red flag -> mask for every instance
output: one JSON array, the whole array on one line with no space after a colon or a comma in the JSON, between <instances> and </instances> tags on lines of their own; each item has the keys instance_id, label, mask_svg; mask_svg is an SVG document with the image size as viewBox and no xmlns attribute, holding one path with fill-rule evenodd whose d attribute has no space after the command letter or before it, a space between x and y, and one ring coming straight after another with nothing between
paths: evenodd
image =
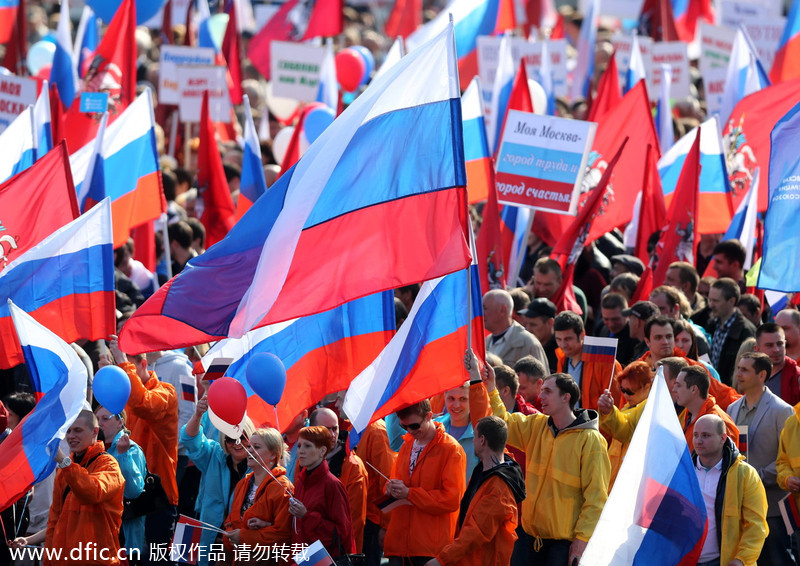
<instances>
[{"instance_id":1,"label":"red flag","mask_svg":"<svg viewBox=\"0 0 800 566\"><path fill-rule=\"evenodd\" d=\"M385 34L389 37L395 38L399 36L405 38L422 25L422 14L423 8L421 0L396 0L393 8L385 24Z\"/></svg>"},{"instance_id":2,"label":"red flag","mask_svg":"<svg viewBox=\"0 0 800 566\"><path fill-rule=\"evenodd\" d=\"M50 90L49 94L51 118L52 139L54 146L64 139L63 128L63 119L64 121L63 109L58 91L58 87L54 82L48 85Z\"/></svg>"},{"instance_id":3,"label":"red flag","mask_svg":"<svg viewBox=\"0 0 800 566\"><path fill-rule=\"evenodd\" d=\"M316 0L313 4L312 10L308 20L308 24L303 35L303 40L319 37L332 37L340 35L343 31L344 23L344 18L343 13L344 5L343 0Z\"/></svg>"},{"instance_id":4,"label":"red flag","mask_svg":"<svg viewBox=\"0 0 800 566\"><path fill-rule=\"evenodd\" d=\"M690 42L694 40L700 18L710 24L714 24L716 20L715 11L711 0L689 0L687 10L684 17L676 18L675 22L681 41Z\"/></svg>"},{"instance_id":5,"label":"red flag","mask_svg":"<svg viewBox=\"0 0 800 566\"><path fill-rule=\"evenodd\" d=\"M6 51L2 61L2 66L19 76L23 76L28 73L24 63L27 56L27 45L28 29L26 0L20 0L16 10L15 21L11 31L11 35L6 44Z\"/></svg>"},{"instance_id":6,"label":"red flag","mask_svg":"<svg viewBox=\"0 0 800 566\"><path fill-rule=\"evenodd\" d=\"M672 6L670 0L645 0L639 18L638 26L640 34L650 36L654 41L661 42L672 42L681 40L677 31Z\"/></svg>"},{"instance_id":7,"label":"red flag","mask_svg":"<svg viewBox=\"0 0 800 566\"><path fill-rule=\"evenodd\" d=\"M695 141L686 158L677 183L675 194L670 206L667 225L663 230L656 249L658 260L653 277L653 281L664 281L669 265L675 261L685 261L694 265L694 251L697 244L697 216L699 193L700 155L700 129L698 129Z\"/></svg>"},{"instance_id":8,"label":"red flag","mask_svg":"<svg viewBox=\"0 0 800 566\"><path fill-rule=\"evenodd\" d=\"M650 257L647 250L647 246L649 239L653 233L658 231L664 226L667 216L666 208L655 156L656 152L652 145L648 144L645 170L642 185L642 192L637 229L635 255L648 267L650 263Z\"/></svg>"},{"instance_id":9,"label":"red flag","mask_svg":"<svg viewBox=\"0 0 800 566\"><path fill-rule=\"evenodd\" d=\"M29 167L0 185L0 209L2 213L0 220L0 273L6 265L39 243L53 232L78 217L79 213L76 193L69 164L66 145L63 141Z\"/></svg>"},{"instance_id":10,"label":"red flag","mask_svg":"<svg viewBox=\"0 0 800 566\"><path fill-rule=\"evenodd\" d=\"M136 76L136 60L137 48L135 39L136 21L136 0L123 0L92 58L81 89L85 92L109 92L108 110L109 114L108 124L112 123L135 98ZM78 149L87 144L96 135L102 113L80 113L80 96L76 98L64 117L64 133L70 148Z\"/></svg>"},{"instance_id":11,"label":"red flag","mask_svg":"<svg viewBox=\"0 0 800 566\"><path fill-rule=\"evenodd\" d=\"M594 221L603 215L603 209L607 202L607 194L612 173L628 142L628 138L625 138L596 186L565 232L561 236L553 248L550 256L558 259L565 274L561 287L552 300L560 310L572 310L579 313L583 312L577 305L572 286L575 265L582 250L590 241L589 236L594 230Z\"/></svg>"},{"instance_id":12,"label":"red flag","mask_svg":"<svg viewBox=\"0 0 800 566\"><path fill-rule=\"evenodd\" d=\"M195 3L191 0L187 5L187 10L185 26L185 34L183 40L183 46L195 46L195 41L194 37L195 33L192 16Z\"/></svg>"},{"instance_id":13,"label":"red flag","mask_svg":"<svg viewBox=\"0 0 800 566\"><path fill-rule=\"evenodd\" d=\"M197 181L199 193L203 200L203 211L200 219L206 230L206 247L210 247L217 242L223 239L235 222L235 209L224 171L221 156L218 150L215 135L215 128L209 113L209 93L205 91L203 97L200 126Z\"/></svg>"},{"instance_id":14,"label":"red flag","mask_svg":"<svg viewBox=\"0 0 800 566\"><path fill-rule=\"evenodd\" d=\"M504 265L504 252L502 243L501 224L496 188L493 181L489 190L488 200L483 213L483 220L476 241L476 250L482 295L492 289L506 289L506 265Z\"/></svg>"},{"instance_id":15,"label":"red flag","mask_svg":"<svg viewBox=\"0 0 800 566\"><path fill-rule=\"evenodd\" d=\"M300 113L298 120L294 128L294 130L281 165L281 174L287 171L298 162L301 156L301 133L302 133L306 116L313 108L309 107L305 107Z\"/></svg>"},{"instance_id":16,"label":"red flag","mask_svg":"<svg viewBox=\"0 0 800 566\"><path fill-rule=\"evenodd\" d=\"M131 236L134 241L134 258L142 263L149 271L156 272L157 262L155 240L155 226L153 221L149 221L136 227L131 230Z\"/></svg>"},{"instance_id":17,"label":"red flag","mask_svg":"<svg viewBox=\"0 0 800 566\"><path fill-rule=\"evenodd\" d=\"M619 82L618 71L615 54L610 59L606 68L599 81L595 98L593 99L587 120L593 122L597 122L603 118L606 114L618 106L622 100L621 88Z\"/></svg>"},{"instance_id":18,"label":"red flag","mask_svg":"<svg viewBox=\"0 0 800 566\"><path fill-rule=\"evenodd\" d=\"M163 44L173 45L175 43L172 22L172 0L167 0L163 7L163 14L161 34Z\"/></svg>"},{"instance_id":19,"label":"red flag","mask_svg":"<svg viewBox=\"0 0 800 566\"><path fill-rule=\"evenodd\" d=\"M237 28L236 10L232 1L229 5L229 20L226 29L221 48L222 54L226 62L229 75L229 93L231 101L235 105L239 105L243 103L242 79L243 77L241 66L240 45L240 40Z\"/></svg>"},{"instance_id":20,"label":"red flag","mask_svg":"<svg viewBox=\"0 0 800 566\"><path fill-rule=\"evenodd\" d=\"M643 80L626 94L615 108L601 117L587 166L589 170L584 178L579 205L583 206L589 192L607 169L607 158L616 152L625 138L631 138L627 150L621 158L609 183L609 187L602 210L593 223L587 244L612 229L626 225L632 218L634 205L642 187L643 169L646 163L647 144L658 149L658 141L645 84ZM547 244L554 244L567 229L571 219L563 215L537 212L534 232Z\"/></svg>"},{"instance_id":21,"label":"red flag","mask_svg":"<svg viewBox=\"0 0 800 566\"><path fill-rule=\"evenodd\" d=\"M647 265L644 272L641 277L631 300L630 304L634 304L639 301L647 301L653 289L653 272L651 267Z\"/></svg>"},{"instance_id":22,"label":"red flag","mask_svg":"<svg viewBox=\"0 0 800 566\"><path fill-rule=\"evenodd\" d=\"M528 83L528 79L524 59L520 64L514 79L505 114L502 121L502 127L499 131L499 139L501 139L504 131L509 110L515 110L532 113L534 111ZM494 158L496 158L499 151L500 143L498 143Z\"/></svg>"}]
</instances>

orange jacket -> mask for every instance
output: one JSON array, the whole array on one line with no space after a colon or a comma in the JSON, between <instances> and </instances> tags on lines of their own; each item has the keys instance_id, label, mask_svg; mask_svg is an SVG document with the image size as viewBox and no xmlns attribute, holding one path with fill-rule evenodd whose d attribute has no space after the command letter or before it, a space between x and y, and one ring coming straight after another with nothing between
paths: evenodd
<instances>
[{"instance_id":1,"label":"orange jacket","mask_svg":"<svg viewBox=\"0 0 800 566\"><path fill-rule=\"evenodd\" d=\"M517 526L518 510L515 498L511 490L503 479L495 476L487 479L477 490L464 517L464 521L454 541L446 545L436 557L443 566L455 565L464 566L507 566L510 561L516 537L515 530Z\"/></svg>"},{"instance_id":2,"label":"orange jacket","mask_svg":"<svg viewBox=\"0 0 800 566\"><path fill-rule=\"evenodd\" d=\"M339 478L345 488L350 506L350 512L353 534L355 540L357 553L362 553L363 545L363 538L367 509L368 476L364 462L354 453L350 453L343 461L341 473Z\"/></svg>"},{"instance_id":3,"label":"orange jacket","mask_svg":"<svg viewBox=\"0 0 800 566\"><path fill-rule=\"evenodd\" d=\"M279 466L270 470L276 479L267 476L258 487L253 505L242 514L241 509L249 487L250 480L253 476L252 472L248 474L237 483L234 493L230 512L223 525L226 530L240 529L240 535L242 543L252 546L258 545L291 544L291 516L288 511L289 496L284 489L293 493L293 486L286 476L286 470ZM252 518L259 518L273 525L256 530L252 530L247 527L247 521ZM229 539L224 539L227 545Z\"/></svg>"},{"instance_id":4,"label":"orange jacket","mask_svg":"<svg viewBox=\"0 0 800 566\"><path fill-rule=\"evenodd\" d=\"M455 439L446 433L442 424L435 421L436 434L419 454L413 474L409 470L410 459L414 438L406 434L393 468L391 478L400 480L409 488L408 499L409 505L401 505L390 512L390 520L385 539L384 554L389 557L436 556L442 548L453 540L457 523L460 501L466 489L466 456L463 449Z\"/></svg>"},{"instance_id":5,"label":"orange jacket","mask_svg":"<svg viewBox=\"0 0 800 566\"><path fill-rule=\"evenodd\" d=\"M679 416L679 420L684 432L685 436L690 452L693 451L693 431L694 425L698 418L707 414L715 414L722 418L725 423L727 434L736 446L738 446L739 440L739 431L735 424L728 414L717 404L715 399L710 393L701 408L698 415L692 415L691 423L687 424L688 409L683 409Z\"/></svg>"},{"instance_id":6,"label":"orange jacket","mask_svg":"<svg viewBox=\"0 0 800 566\"><path fill-rule=\"evenodd\" d=\"M725 411L729 405L743 396L734 389L718 380L709 374L710 383L709 390L709 394L714 396L719 407ZM690 365L702 367L708 371L701 362L688 358L681 349L675 347L672 356L684 358ZM651 352L649 351L640 357L638 361L644 361L649 364L651 359Z\"/></svg>"},{"instance_id":7,"label":"orange jacket","mask_svg":"<svg viewBox=\"0 0 800 566\"><path fill-rule=\"evenodd\" d=\"M126 407L128 428L131 432L130 437L144 450L149 472L159 475L166 494L173 505L178 505L178 491L176 477L178 450L178 398L175 389L172 385L159 381L155 373L150 371L150 379L143 385L134 364L125 362L119 365L128 375L131 386L131 393Z\"/></svg>"},{"instance_id":8,"label":"orange jacket","mask_svg":"<svg viewBox=\"0 0 800 566\"><path fill-rule=\"evenodd\" d=\"M597 410L597 403L599 398L608 387L617 406L621 408L624 401L616 379L612 379L612 368L610 364L589 362L584 361L582 367L580 408ZM561 349L557 347L556 352L558 363L557 368L558 372L567 373L566 366L566 357ZM622 370L620 363L615 360L613 367L613 376L616 377Z\"/></svg>"},{"instance_id":9,"label":"orange jacket","mask_svg":"<svg viewBox=\"0 0 800 566\"><path fill-rule=\"evenodd\" d=\"M57 470L54 482L52 503L48 520L45 544L46 548L62 549L62 558L58 560L44 560L44 566L59 566L66 563L89 565L120 565L117 553L120 549L119 538L123 508L124 480L116 460L105 452L103 442L97 442L88 448L82 460L83 465L79 464L72 455L73 463L65 468ZM77 547L84 549L91 542L91 552L97 551L97 556L83 552L78 560L68 560L71 550L75 553L74 558L79 558Z\"/></svg>"},{"instance_id":10,"label":"orange jacket","mask_svg":"<svg viewBox=\"0 0 800 566\"><path fill-rule=\"evenodd\" d=\"M361 437L356 449L358 455L365 464L369 463L384 475L389 477L398 453L391 450L384 420L380 419L368 425ZM384 493L386 480L372 468L367 465L366 470L368 478L366 519L384 529L388 527L390 514L381 512L375 503Z\"/></svg>"}]
</instances>

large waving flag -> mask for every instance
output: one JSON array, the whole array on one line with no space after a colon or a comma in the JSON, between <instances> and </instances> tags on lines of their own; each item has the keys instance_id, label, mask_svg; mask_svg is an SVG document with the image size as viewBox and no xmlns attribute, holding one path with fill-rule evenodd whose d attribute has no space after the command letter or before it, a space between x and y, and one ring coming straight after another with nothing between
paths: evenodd
<instances>
[{"instance_id":1,"label":"large waving flag","mask_svg":"<svg viewBox=\"0 0 800 566\"><path fill-rule=\"evenodd\" d=\"M237 12L232 0L227 3L226 11L229 17L221 48L221 52L227 67L228 76L229 94L231 101L234 105L241 105L243 94L242 84L243 76L241 61L241 49L239 32L237 26Z\"/></svg>"},{"instance_id":2,"label":"large waving flag","mask_svg":"<svg viewBox=\"0 0 800 566\"><path fill-rule=\"evenodd\" d=\"M104 338L115 331L115 304L113 250L111 243L111 205L106 201L59 229L7 266L0 274L0 368L8 368L23 362L22 351L13 329L6 301L10 299L65 340L72 341L83 338L94 340Z\"/></svg>"},{"instance_id":3,"label":"large waving flag","mask_svg":"<svg viewBox=\"0 0 800 566\"><path fill-rule=\"evenodd\" d=\"M74 64L69 0L61 0L59 23L56 32L56 48L52 63L50 75L50 81L58 86L58 91L60 95L62 104L66 108L70 107L78 91L78 80L76 68Z\"/></svg>"},{"instance_id":4,"label":"large waving flag","mask_svg":"<svg viewBox=\"0 0 800 566\"><path fill-rule=\"evenodd\" d=\"M746 97L737 104L723 131L723 138L728 159L728 169L733 198L733 207L737 208L748 191L756 166L766 170L770 158L772 129L781 118L794 107L798 100L797 94L800 90L800 78L779 83ZM759 195L759 212L767 210L768 191L762 190Z\"/></svg>"},{"instance_id":5,"label":"large waving flag","mask_svg":"<svg viewBox=\"0 0 800 566\"><path fill-rule=\"evenodd\" d=\"M236 215L239 219L267 189L262 160L260 144L254 123L248 96L243 96L245 113L244 122L244 142L241 179L240 184L240 193L238 198Z\"/></svg>"},{"instance_id":6,"label":"large waving flag","mask_svg":"<svg viewBox=\"0 0 800 566\"><path fill-rule=\"evenodd\" d=\"M30 167L36 159L36 138L34 124L34 116L33 107L29 106L18 115L0 135L0 147L4 148L0 156L0 182L4 181Z\"/></svg>"},{"instance_id":7,"label":"large waving flag","mask_svg":"<svg viewBox=\"0 0 800 566\"><path fill-rule=\"evenodd\" d=\"M624 93L630 91L641 80L646 80L646 71L640 48L637 34L634 33L632 39L631 54L624 87Z\"/></svg>"},{"instance_id":8,"label":"large waving flag","mask_svg":"<svg viewBox=\"0 0 800 566\"><path fill-rule=\"evenodd\" d=\"M481 295L477 277L477 267L474 263L468 270L463 270L423 283L407 319L380 355L351 383L344 400L343 409L350 419L356 431L362 432L370 422L389 414L403 407L460 385L470 378L461 361L465 348L471 347L481 361L485 358L484 334Z\"/></svg>"},{"instance_id":9,"label":"large waving flag","mask_svg":"<svg viewBox=\"0 0 800 566\"><path fill-rule=\"evenodd\" d=\"M596 97L592 101L587 119L589 121L599 122L606 113L611 111L621 102L622 98L615 53L609 60L607 66L599 80Z\"/></svg>"},{"instance_id":10,"label":"large waving flag","mask_svg":"<svg viewBox=\"0 0 800 566\"><path fill-rule=\"evenodd\" d=\"M470 261L462 131L455 52L451 26L426 46L410 53L372 84L313 142L296 166L288 171L247 212L222 242L188 263L187 268L140 307L124 327L120 338L123 349L130 353L161 349L154 344L189 345L227 336L238 337L253 328L330 309L361 296L437 277L466 267ZM318 293L319 273L326 273L326 293ZM209 279L218 282L215 294L206 292Z\"/></svg>"},{"instance_id":11,"label":"large waving flag","mask_svg":"<svg viewBox=\"0 0 800 566\"><path fill-rule=\"evenodd\" d=\"M702 130L698 130L695 134L695 139L682 166L675 193L668 210L668 222L661 235L655 251L658 256L658 265L654 272L654 281L664 281L669 265L675 261L683 261L694 264L696 247L698 242L697 234L699 190L701 171L701 160Z\"/></svg>"},{"instance_id":12,"label":"large waving flag","mask_svg":"<svg viewBox=\"0 0 800 566\"><path fill-rule=\"evenodd\" d=\"M657 42L667 42L680 41L674 17L672 3L668 0L646 0L642 7L638 23L638 29L639 33L650 37Z\"/></svg>"},{"instance_id":13,"label":"large waving flag","mask_svg":"<svg viewBox=\"0 0 800 566\"><path fill-rule=\"evenodd\" d=\"M674 137L670 91L672 79L672 69L671 65L661 65L662 73L662 77L658 102L657 102L655 122L657 127L660 145L662 152L667 152L674 144Z\"/></svg>"},{"instance_id":14,"label":"large waving flag","mask_svg":"<svg viewBox=\"0 0 800 566\"><path fill-rule=\"evenodd\" d=\"M26 71L25 64L28 47L28 17L26 5L26 0L7 0L0 5L0 42L6 45L5 53L0 64L17 76L24 76Z\"/></svg>"},{"instance_id":15,"label":"large waving flag","mask_svg":"<svg viewBox=\"0 0 800 566\"><path fill-rule=\"evenodd\" d=\"M395 0L394 5L386 21L385 28L385 34L389 37L398 37L405 38L412 34L416 29L422 25L423 17L423 5L422 0Z\"/></svg>"},{"instance_id":16,"label":"large waving flag","mask_svg":"<svg viewBox=\"0 0 800 566\"><path fill-rule=\"evenodd\" d=\"M713 0L672 0L673 13L675 20L675 24L680 40L688 43L695 41L700 19L710 24L716 24L716 16Z\"/></svg>"},{"instance_id":17,"label":"large waving flag","mask_svg":"<svg viewBox=\"0 0 800 566\"><path fill-rule=\"evenodd\" d=\"M49 152L53 147L53 142L51 112L51 107L48 82L44 81L41 91L32 109L33 115L33 122L34 140L37 159Z\"/></svg>"},{"instance_id":18,"label":"large waving flag","mask_svg":"<svg viewBox=\"0 0 800 566\"><path fill-rule=\"evenodd\" d=\"M699 218L696 218L698 233L703 234L724 232L730 224L733 213L732 198L727 173L725 158L716 118L712 117L699 126L701 170L700 177ZM674 195L683 166L698 134L698 128L694 128L674 144L659 160L658 165L667 207L669 207Z\"/></svg>"},{"instance_id":19,"label":"large waving flag","mask_svg":"<svg viewBox=\"0 0 800 566\"><path fill-rule=\"evenodd\" d=\"M382 75L398 62L399 62L406 53L403 38L398 37L389 49L382 63L375 72L372 78L372 82L376 81L378 77Z\"/></svg>"},{"instance_id":20,"label":"large waving flag","mask_svg":"<svg viewBox=\"0 0 800 566\"><path fill-rule=\"evenodd\" d=\"M520 207L507 204L502 206L500 214L500 227L502 242L502 249L505 255L503 263L507 269L507 281L510 287L523 286L528 282L518 280L528 242L528 236L531 231L531 226L533 219L533 210L527 207Z\"/></svg>"},{"instance_id":21,"label":"large waving flag","mask_svg":"<svg viewBox=\"0 0 800 566\"><path fill-rule=\"evenodd\" d=\"M652 563L655 556L659 563L665 565L696 564L705 539L707 519L702 493L698 484L691 456L674 409L662 369L659 369L646 405L632 438L613 488L580 562L582 566L628 565Z\"/></svg>"},{"instance_id":22,"label":"large waving flag","mask_svg":"<svg viewBox=\"0 0 800 566\"><path fill-rule=\"evenodd\" d=\"M0 6L0 43L7 43L12 37L16 22L17 22L17 15L19 8L19 0L4 0Z\"/></svg>"},{"instance_id":23,"label":"large waving flag","mask_svg":"<svg viewBox=\"0 0 800 566\"><path fill-rule=\"evenodd\" d=\"M347 388L352 380L376 358L392 337L396 327L393 293L387 290L352 301L328 311L256 329L237 339L225 339L213 346L203 358L204 369L208 369L216 358L229 358L233 361L224 374L239 380L248 392L248 416L259 426L267 425L284 428L304 409L313 405L329 394ZM253 355L268 351L282 360L287 372L287 388L277 407L277 424L275 410L253 392L246 378L246 366Z\"/></svg>"},{"instance_id":24,"label":"large waving flag","mask_svg":"<svg viewBox=\"0 0 800 566\"><path fill-rule=\"evenodd\" d=\"M483 293L487 292L492 289L505 289L507 280L507 263L505 263L507 256L504 252L503 247L500 214L496 188L493 184L490 188L487 202L483 209L483 220L477 238L476 245L478 269L480 277L480 287Z\"/></svg>"},{"instance_id":25,"label":"large waving flag","mask_svg":"<svg viewBox=\"0 0 800 566\"><path fill-rule=\"evenodd\" d=\"M763 253L757 287L761 289L789 292L800 291L797 274L800 269L800 255L798 251L800 244L800 233L797 229L797 219L800 214L800 192L797 180L800 176L800 157L796 149L796 145L800 139L800 103L794 106L775 126L771 134L772 148L769 165L769 201L764 228Z\"/></svg>"},{"instance_id":26,"label":"large waving flag","mask_svg":"<svg viewBox=\"0 0 800 566\"><path fill-rule=\"evenodd\" d=\"M326 52L321 67L321 72L319 89L317 97L317 101L323 103L335 113L338 113L339 101L339 92L336 72L335 59L333 51L333 43L331 39L326 40Z\"/></svg>"},{"instance_id":27,"label":"large waving flag","mask_svg":"<svg viewBox=\"0 0 800 566\"><path fill-rule=\"evenodd\" d=\"M494 184L494 167L488 143L479 78L475 76L462 97L462 117L467 179L467 188L469 204L476 203L487 199L490 189Z\"/></svg>"},{"instance_id":28,"label":"large waving flag","mask_svg":"<svg viewBox=\"0 0 800 566\"><path fill-rule=\"evenodd\" d=\"M73 60L79 77L83 77L86 73L84 68L97 48L99 43L98 26L99 22L97 17L89 5L85 5L83 9L81 17L76 33L74 45Z\"/></svg>"},{"instance_id":29,"label":"large waving flag","mask_svg":"<svg viewBox=\"0 0 800 566\"><path fill-rule=\"evenodd\" d=\"M13 261L46 238L52 233L76 218L79 214L65 143L63 142L52 151L45 155L31 167L0 185L0 210L2 214L0 221L0 274L8 263Z\"/></svg>"},{"instance_id":30,"label":"large waving flag","mask_svg":"<svg viewBox=\"0 0 800 566\"><path fill-rule=\"evenodd\" d=\"M499 147L502 134L502 129L507 111L509 101L515 81L515 69L513 60L511 43L512 39L510 35L505 35L501 40L499 49L498 64L493 83L487 123L487 132L490 150L495 154ZM520 67L524 73L524 65L521 61Z\"/></svg>"},{"instance_id":31,"label":"large waving flag","mask_svg":"<svg viewBox=\"0 0 800 566\"><path fill-rule=\"evenodd\" d=\"M742 266L746 272L753 266L753 253L756 243L756 235L758 208L758 197L759 189L760 169L756 168L747 196L743 199L734 215L730 225L722 239L723 241L733 239L739 240L744 247L746 254L745 262Z\"/></svg>"},{"instance_id":32,"label":"large waving flag","mask_svg":"<svg viewBox=\"0 0 800 566\"><path fill-rule=\"evenodd\" d=\"M138 97L115 122L106 128L101 128L95 141L85 146L70 157L78 199L82 210L86 210L107 197L111 199L114 224L114 248L119 247L128 240L132 228L159 218L164 209L163 193L156 141L151 93L148 89Z\"/></svg>"},{"instance_id":33,"label":"large waving flag","mask_svg":"<svg viewBox=\"0 0 800 566\"><path fill-rule=\"evenodd\" d=\"M579 98L587 99L591 89L591 81L594 74L594 56L598 22L600 15L600 0L590 0L586 9L586 13L582 23L577 45L578 58L576 67L573 71L570 98L573 102Z\"/></svg>"},{"instance_id":34,"label":"large waving flag","mask_svg":"<svg viewBox=\"0 0 800 566\"><path fill-rule=\"evenodd\" d=\"M650 257L647 249L647 245L652 234L660 230L666 222L667 212L657 167L656 156L657 150L649 144L646 159L646 166L643 177L642 188L638 217L635 221L636 225L636 238L634 248L634 253L647 267L650 263Z\"/></svg>"},{"instance_id":35,"label":"large waving flag","mask_svg":"<svg viewBox=\"0 0 800 566\"><path fill-rule=\"evenodd\" d=\"M736 104L746 96L755 93L771 84L766 72L758 56L754 45L745 28L741 24L737 31L728 65L727 74L719 116L722 123L726 122L731 115Z\"/></svg>"},{"instance_id":36,"label":"large waving flag","mask_svg":"<svg viewBox=\"0 0 800 566\"><path fill-rule=\"evenodd\" d=\"M466 89L469 83L478 72L477 59L477 37L483 35L494 35L514 28L513 4L508 0L452 0L434 19L420 27L406 39L406 48L411 51L431 40L443 31L449 24L451 16L453 20L461 89Z\"/></svg>"},{"instance_id":37,"label":"large waving flag","mask_svg":"<svg viewBox=\"0 0 800 566\"><path fill-rule=\"evenodd\" d=\"M35 407L8 436L0 446L0 508L5 508L25 494L33 484L49 476L55 468L55 456L68 428L76 418L86 403L87 380L87 369L74 350L60 338L16 305L9 302L6 308L13 319L12 331L22 345L28 370L39 392L43 393Z\"/></svg>"},{"instance_id":38,"label":"large waving flag","mask_svg":"<svg viewBox=\"0 0 800 566\"><path fill-rule=\"evenodd\" d=\"M772 82L776 83L800 77L800 67L797 63L800 58L800 0L793 0L783 32L777 48L769 76Z\"/></svg>"}]
</instances>

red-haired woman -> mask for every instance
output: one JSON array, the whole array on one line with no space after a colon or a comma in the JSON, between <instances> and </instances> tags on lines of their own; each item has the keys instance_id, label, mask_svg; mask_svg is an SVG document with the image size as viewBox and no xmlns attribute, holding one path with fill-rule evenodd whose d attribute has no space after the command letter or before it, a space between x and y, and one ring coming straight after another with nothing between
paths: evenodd
<instances>
[{"instance_id":1,"label":"red-haired woman","mask_svg":"<svg viewBox=\"0 0 800 566\"><path fill-rule=\"evenodd\" d=\"M294 497L289 503L289 513L297 519L296 529L292 530L292 542L310 544L319 539L333 559L355 553L355 547L348 499L344 486L329 470L325 457L334 445L335 440L327 428L320 426L310 426L300 430L297 443L297 467Z\"/></svg>"}]
</instances>

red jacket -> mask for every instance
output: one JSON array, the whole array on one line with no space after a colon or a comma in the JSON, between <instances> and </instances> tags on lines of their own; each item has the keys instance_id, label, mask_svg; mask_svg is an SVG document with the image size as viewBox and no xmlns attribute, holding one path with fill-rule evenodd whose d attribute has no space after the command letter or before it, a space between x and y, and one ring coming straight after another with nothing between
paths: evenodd
<instances>
[{"instance_id":1,"label":"red jacket","mask_svg":"<svg viewBox=\"0 0 800 566\"><path fill-rule=\"evenodd\" d=\"M800 402L800 370L794 360L786 355L784 368L781 372L781 398L787 403L793 406Z\"/></svg>"},{"instance_id":2,"label":"red jacket","mask_svg":"<svg viewBox=\"0 0 800 566\"><path fill-rule=\"evenodd\" d=\"M710 393L696 416L692 415L692 421L687 425L688 410L684 408L679 417L679 421L684 433L690 452L694 451L693 444L693 428L698 418L707 414L715 414L721 418L725 424L727 434L735 445L739 446L739 431L732 419L716 402L715 398Z\"/></svg>"},{"instance_id":3,"label":"red jacket","mask_svg":"<svg viewBox=\"0 0 800 566\"><path fill-rule=\"evenodd\" d=\"M307 513L296 521L296 528L292 532L292 542L310 544L319 539L333 559L346 554L354 554L356 549L353 532L348 497L342 482L330 473L327 461L323 461L320 465L310 471L303 467L296 473L294 497L306 507Z\"/></svg>"}]
</instances>

